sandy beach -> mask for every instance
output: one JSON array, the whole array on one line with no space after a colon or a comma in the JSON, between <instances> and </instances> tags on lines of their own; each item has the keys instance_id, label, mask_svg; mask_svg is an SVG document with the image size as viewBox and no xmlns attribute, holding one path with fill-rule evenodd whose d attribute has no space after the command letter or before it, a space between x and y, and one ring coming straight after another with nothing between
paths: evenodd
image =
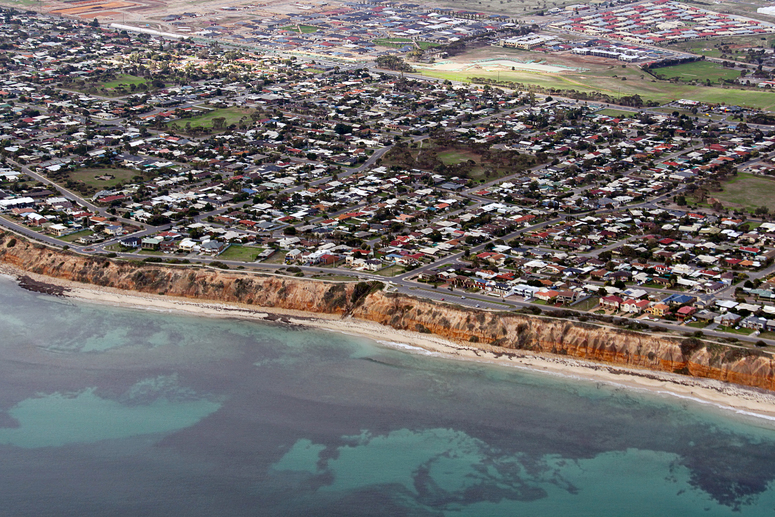
<instances>
[{"instance_id":1,"label":"sandy beach","mask_svg":"<svg viewBox=\"0 0 775 517\"><path fill-rule=\"evenodd\" d=\"M3 265L0 272L15 279L26 277L39 284L65 288L61 295L88 302L144 310L197 315L207 317L230 318L277 322L337 332L370 339L389 347L405 350L409 353L430 354L446 358L478 362L523 369L571 378L584 379L663 395L689 399L739 413L775 420L775 393L718 381L649 370L629 368L527 351L503 349L480 344L474 346L455 342L431 335L399 330L355 318L246 305L216 303L127 291L77 283L33 274Z\"/></svg>"}]
</instances>

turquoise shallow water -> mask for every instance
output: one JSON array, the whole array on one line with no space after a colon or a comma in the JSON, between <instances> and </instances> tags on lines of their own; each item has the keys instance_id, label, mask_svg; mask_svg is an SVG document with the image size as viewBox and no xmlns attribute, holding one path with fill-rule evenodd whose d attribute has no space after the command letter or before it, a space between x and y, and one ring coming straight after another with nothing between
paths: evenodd
<instances>
[{"instance_id":1,"label":"turquoise shallow water","mask_svg":"<svg viewBox=\"0 0 775 517\"><path fill-rule=\"evenodd\" d=\"M232 516L259 515L556 516L775 515L775 422L733 414L713 407L592 382L564 379L520 370L446 360L384 347L371 341L333 333L226 319L205 319L146 310L127 310L28 293L6 279L0 283L0 515Z\"/></svg>"}]
</instances>

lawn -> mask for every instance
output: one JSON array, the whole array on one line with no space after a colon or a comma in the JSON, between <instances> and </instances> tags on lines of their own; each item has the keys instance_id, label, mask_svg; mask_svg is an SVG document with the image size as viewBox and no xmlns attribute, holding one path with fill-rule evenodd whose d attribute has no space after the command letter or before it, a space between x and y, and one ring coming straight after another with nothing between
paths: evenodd
<instances>
[{"instance_id":1,"label":"lawn","mask_svg":"<svg viewBox=\"0 0 775 517\"><path fill-rule=\"evenodd\" d=\"M218 257L225 260L230 260L248 262L254 262L259 253L260 253L265 249L251 246L231 245L223 252Z\"/></svg>"},{"instance_id":2,"label":"lawn","mask_svg":"<svg viewBox=\"0 0 775 517\"><path fill-rule=\"evenodd\" d=\"M723 192L713 192L709 193L709 197L718 199L723 206L745 208L751 210L761 206L765 206L771 211L775 211L775 180L761 176L757 176L747 173L739 173L723 186Z\"/></svg>"},{"instance_id":3,"label":"lawn","mask_svg":"<svg viewBox=\"0 0 775 517\"><path fill-rule=\"evenodd\" d=\"M725 68L718 63L706 61L696 61L698 62L687 63L674 66L657 68L653 70L654 75L664 78L669 79L674 77L683 82L692 82L694 81L705 82L709 80L713 83L734 79L740 76L740 70L729 68Z\"/></svg>"},{"instance_id":4,"label":"lawn","mask_svg":"<svg viewBox=\"0 0 775 517\"><path fill-rule=\"evenodd\" d=\"M73 181L80 181L91 187L98 189L112 188L120 183L126 183L131 181L133 177L140 175L139 171L131 169L116 169L108 168L104 169L92 168L84 168L68 174Z\"/></svg>"},{"instance_id":5,"label":"lawn","mask_svg":"<svg viewBox=\"0 0 775 517\"><path fill-rule=\"evenodd\" d=\"M722 332L724 332L742 335L749 335L755 331L752 329L741 328L737 329L733 327L726 327L719 326L715 330Z\"/></svg>"},{"instance_id":6,"label":"lawn","mask_svg":"<svg viewBox=\"0 0 775 517\"><path fill-rule=\"evenodd\" d=\"M254 111L250 108L230 107L228 108L214 109L208 112L190 118L186 118L170 122L166 125L169 127L175 125L181 128L190 124L190 127L213 128L214 123L213 120L217 118L225 118L224 127L228 127L232 124L236 124L244 117L250 119L250 114Z\"/></svg>"},{"instance_id":7,"label":"lawn","mask_svg":"<svg viewBox=\"0 0 775 517\"><path fill-rule=\"evenodd\" d=\"M318 28L308 25L288 25L290 26L281 27L282 30L285 30L305 34L313 33L318 31Z\"/></svg>"}]
</instances>

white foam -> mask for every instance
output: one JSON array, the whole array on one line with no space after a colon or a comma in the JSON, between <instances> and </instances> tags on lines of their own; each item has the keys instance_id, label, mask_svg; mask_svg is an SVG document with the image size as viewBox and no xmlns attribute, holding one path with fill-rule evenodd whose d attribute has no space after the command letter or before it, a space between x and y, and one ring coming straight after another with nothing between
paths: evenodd
<instances>
[{"instance_id":1,"label":"white foam","mask_svg":"<svg viewBox=\"0 0 775 517\"><path fill-rule=\"evenodd\" d=\"M398 342L377 340L378 343L385 345L391 348L395 348L405 350L423 355L438 356L443 355L433 352L429 351L421 347L410 345L403 343Z\"/></svg>"}]
</instances>

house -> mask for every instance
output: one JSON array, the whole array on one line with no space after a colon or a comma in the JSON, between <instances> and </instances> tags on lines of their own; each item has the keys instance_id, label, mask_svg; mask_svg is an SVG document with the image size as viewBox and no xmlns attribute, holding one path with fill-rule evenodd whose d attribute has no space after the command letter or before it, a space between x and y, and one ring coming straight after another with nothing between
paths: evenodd
<instances>
[{"instance_id":1,"label":"house","mask_svg":"<svg viewBox=\"0 0 775 517\"><path fill-rule=\"evenodd\" d=\"M708 322L713 321L720 314L718 313L706 310L701 310L694 314L695 319L699 321Z\"/></svg>"},{"instance_id":2,"label":"house","mask_svg":"<svg viewBox=\"0 0 775 517\"><path fill-rule=\"evenodd\" d=\"M738 315L731 312L727 312L714 318L714 322L721 326L728 327L736 325L742 318Z\"/></svg>"},{"instance_id":3,"label":"house","mask_svg":"<svg viewBox=\"0 0 775 517\"><path fill-rule=\"evenodd\" d=\"M324 265L334 265L339 260L339 256L327 253L320 256L319 261L318 263Z\"/></svg>"},{"instance_id":4,"label":"house","mask_svg":"<svg viewBox=\"0 0 775 517\"><path fill-rule=\"evenodd\" d=\"M696 297L688 295L682 294L673 294L662 300L662 303L672 306L684 305L693 303L696 301Z\"/></svg>"},{"instance_id":5,"label":"house","mask_svg":"<svg viewBox=\"0 0 775 517\"><path fill-rule=\"evenodd\" d=\"M136 248L140 246L141 240L137 237L128 237L126 238L121 240L120 243L123 246L129 248Z\"/></svg>"},{"instance_id":6,"label":"house","mask_svg":"<svg viewBox=\"0 0 775 517\"><path fill-rule=\"evenodd\" d=\"M159 238L151 237L147 237L142 239L141 244L142 249L154 250L158 249L163 239Z\"/></svg>"},{"instance_id":7,"label":"house","mask_svg":"<svg viewBox=\"0 0 775 517\"><path fill-rule=\"evenodd\" d=\"M646 312L656 317L664 317L669 311L669 306L663 303L657 303L646 309Z\"/></svg>"},{"instance_id":8,"label":"house","mask_svg":"<svg viewBox=\"0 0 775 517\"><path fill-rule=\"evenodd\" d=\"M563 290L558 292L557 301L563 303L571 303L576 300L578 293L574 291L568 290Z\"/></svg>"},{"instance_id":9,"label":"house","mask_svg":"<svg viewBox=\"0 0 775 517\"><path fill-rule=\"evenodd\" d=\"M201 253L206 254L213 255L217 255L226 249L230 244L216 240L211 240L201 244Z\"/></svg>"},{"instance_id":10,"label":"house","mask_svg":"<svg viewBox=\"0 0 775 517\"><path fill-rule=\"evenodd\" d=\"M676 311L676 318L680 321L684 321L689 318L695 313L697 312L697 309L691 306L683 306Z\"/></svg>"},{"instance_id":11,"label":"house","mask_svg":"<svg viewBox=\"0 0 775 517\"><path fill-rule=\"evenodd\" d=\"M67 235L72 232L72 229L62 224L53 224L48 227L49 230L57 236L60 237Z\"/></svg>"},{"instance_id":12,"label":"house","mask_svg":"<svg viewBox=\"0 0 775 517\"><path fill-rule=\"evenodd\" d=\"M767 324L767 319L765 318L753 315L750 315L744 319L740 322L740 326L745 328L757 330L762 330L766 328Z\"/></svg>"},{"instance_id":13,"label":"house","mask_svg":"<svg viewBox=\"0 0 775 517\"><path fill-rule=\"evenodd\" d=\"M159 249L164 252L173 252L178 250L180 242L176 240L164 240L159 244Z\"/></svg>"},{"instance_id":14,"label":"house","mask_svg":"<svg viewBox=\"0 0 775 517\"><path fill-rule=\"evenodd\" d=\"M629 299L624 302L620 305L621 310L628 313L639 314L643 312L651 303L647 300L641 300Z\"/></svg>"},{"instance_id":15,"label":"house","mask_svg":"<svg viewBox=\"0 0 775 517\"><path fill-rule=\"evenodd\" d=\"M118 236L122 236L125 232L123 226L119 225L109 225L105 227L104 226L103 232L109 235Z\"/></svg>"},{"instance_id":16,"label":"house","mask_svg":"<svg viewBox=\"0 0 775 517\"><path fill-rule=\"evenodd\" d=\"M600 298L599 304L604 307L615 310L619 310L620 306L624 301L621 297L614 295L611 295Z\"/></svg>"},{"instance_id":17,"label":"house","mask_svg":"<svg viewBox=\"0 0 775 517\"><path fill-rule=\"evenodd\" d=\"M541 300L548 301L555 299L559 294L559 292L554 290L541 290L535 293L535 297Z\"/></svg>"}]
</instances>

